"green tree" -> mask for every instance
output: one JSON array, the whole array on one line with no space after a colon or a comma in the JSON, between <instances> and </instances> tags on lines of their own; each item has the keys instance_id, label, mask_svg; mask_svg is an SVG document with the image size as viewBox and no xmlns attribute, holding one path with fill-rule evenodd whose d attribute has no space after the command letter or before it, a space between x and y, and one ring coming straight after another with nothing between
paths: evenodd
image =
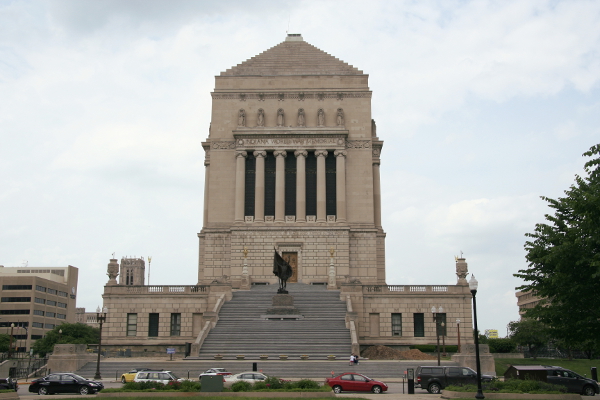
<instances>
[{"instance_id":1,"label":"green tree","mask_svg":"<svg viewBox=\"0 0 600 400\"><path fill-rule=\"evenodd\" d=\"M37 339L33 346L34 353L44 356L48 353L52 352L55 344L97 344L99 341L99 329L82 323L78 323L72 324L66 323L55 327L52 331L48 331L42 339Z\"/></svg>"},{"instance_id":2,"label":"green tree","mask_svg":"<svg viewBox=\"0 0 600 400\"><path fill-rule=\"evenodd\" d=\"M587 175L583 177L576 175L574 184L565 192L565 197L554 199L543 197L555 214L545 214L546 223L536 224L534 232L525 235L530 238L525 245L528 267L514 275L527 282L518 290L531 290L543 299L538 305L525 313L527 317L534 318L547 325L553 338L557 339L562 346L569 349L577 348L588 339L600 336L600 309L597 305L597 295L600 285L600 143L582 155L592 158L585 163L584 169Z\"/></svg>"},{"instance_id":3,"label":"green tree","mask_svg":"<svg viewBox=\"0 0 600 400\"><path fill-rule=\"evenodd\" d=\"M537 354L540 349L548 344L550 338L548 329L544 324L537 320L528 318L525 318L520 321L514 321L509 323L508 327L511 334L511 338L513 342L519 345L528 347L528 349L534 360L537 358Z\"/></svg>"},{"instance_id":4,"label":"green tree","mask_svg":"<svg viewBox=\"0 0 600 400\"><path fill-rule=\"evenodd\" d=\"M9 348L10 338L11 337L7 334L0 334L0 352L7 352Z\"/></svg>"}]
</instances>

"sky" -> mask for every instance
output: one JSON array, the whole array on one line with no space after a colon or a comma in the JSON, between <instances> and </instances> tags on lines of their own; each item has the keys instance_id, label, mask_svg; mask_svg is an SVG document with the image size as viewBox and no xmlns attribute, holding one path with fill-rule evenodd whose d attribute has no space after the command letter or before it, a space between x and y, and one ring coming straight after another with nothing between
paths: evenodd
<instances>
[{"instance_id":1,"label":"sky","mask_svg":"<svg viewBox=\"0 0 600 400\"><path fill-rule=\"evenodd\" d=\"M384 145L381 157L382 218L386 237L387 284L456 284L454 257L462 253L478 282L478 318L480 330L495 329L504 337L507 323L519 319L514 288L523 283L512 275L527 266L524 247L526 237L550 210L540 196L561 197L583 170L585 152L600 139L600 1L450 1L286 1L174 1L128 0L44 1L0 0L0 266L75 266L79 268L78 306L93 312L100 303L110 257L152 256L149 284L193 284L197 283L198 233L202 229L204 154L201 144L207 137L215 75L285 40L286 32L302 34L304 40L369 74L373 117Z\"/></svg>"}]
</instances>

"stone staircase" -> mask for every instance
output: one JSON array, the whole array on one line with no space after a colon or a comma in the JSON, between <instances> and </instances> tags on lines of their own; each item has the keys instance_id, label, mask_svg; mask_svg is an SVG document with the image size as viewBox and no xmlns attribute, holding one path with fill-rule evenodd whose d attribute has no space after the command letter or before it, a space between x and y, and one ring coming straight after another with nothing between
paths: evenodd
<instances>
[{"instance_id":1,"label":"stone staircase","mask_svg":"<svg viewBox=\"0 0 600 400\"><path fill-rule=\"evenodd\" d=\"M259 359L259 355L268 355L270 360L279 359L279 355L286 355L291 359L299 359L301 355L307 355L312 359L324 359L329 355L334 355L338 358L346 359L351 352L350 330L345 327L346 303L339 299L339 291L327 290L325 286L288 283L287 290L294 298L294 305L304 318L297 320L264 320L260 316L267 314L267 310L272 307L272 299L277 290L277 285L256 285L249 291L237 291L233 293L233 298L222 306L217 324L209 333L200 350L198 359L213 359L213 355L220 354L225 359L234 359L238 355L244 355L246 359Z\"/></svg>"}]
</instances>

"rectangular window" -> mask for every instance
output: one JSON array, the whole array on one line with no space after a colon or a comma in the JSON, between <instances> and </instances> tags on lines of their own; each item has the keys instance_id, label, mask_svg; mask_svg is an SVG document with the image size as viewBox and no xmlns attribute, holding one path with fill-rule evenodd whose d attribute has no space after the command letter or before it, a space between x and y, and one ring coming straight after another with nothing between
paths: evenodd
<instances>
[{"instance_id":1,"label":"rectangular window","mask_svg":"<svg viewBox=\"0 0 600 400\"><path fill-rule=\"evenodd\" d=\"M35 299L35 303L41 304L45 304L46 302L46 300L42 298L37 298L37 296Z\"/></svg>"},{"instance_id":2,"label":"rectangular window","mask_svg":"<svg viewBox=\"0 0 600 400\"><path fill-rule=\"evenodd\" d=\"M32 298L28 297L1 297L0 301L3 302L30 302Z\"/></svg>"},{"instance_id":3,"label":"rectangular window","mask_svg":"<svg viewBox=\"0 0 600 400\"><path fill-rule=\"evenodd\" d=\"M28 309L24 310L0 310L0 314L9 315L13 314L18 315L23 315L30 314L30 310Z\"/></svg>"},{"instance_id":4,"label":"rectangular window","mask_svg":"<svg viewBox=\"0 0 600 400\"><path fill-rule=\"evenodd\" d=\"M414 337L424 337L425 335L424 322L424 314L422 313L414 313Z\"/></svg>"},{"instance_id":5,"label":"rectangular window","mask_svg":"<svg viewBox=\"0 0 600 400\"><path fill-rule=\"evenodd\" d=\"M45 323L45 328L48 329L53 329L55 326L55 324L51 324L47 323L46 325Z\"/></svg>"},{"instance_id":6,"label":"rectangular window","mask_svg":"<svg viewBox=\"0 0 600 400\"><path fill-rule=\"evenodd\" d=\"M148 336L151 337L156 337L158 336L159 326L159 314L157 313L150 313L149 315Z\"/></svg>"},{"instance_id":7,"label":"rectangular window","mask_svg":"<svg viewBox=\"0 0 600 400\"><path fill-rule=\"evenodd\" d=\"M127 336L136 336L137 332L137 314L135 313L128 313L127 316Z\"/></svg>"},{"instance_id":8,"label":"rectangular window","mask_svg":"<svg viewBox=\"0 0 600 400\"><path fill-rule=\"evenodd\" d=\"M33 340L37 340L42 338L44 336L42 335L31 335L31 339Z\"/></svg>"},{"instance_id":9,"label":"rectangular window","mask_svg":"<svg viewBox=\"0 0 600 400\"><path fill-rule=\"evenodd\" d=\"M46 304L50 306L56 306L56 301L51 300L47 300Z\"/></svg>"},{"instance_id":10,"label":"rectangular window","mask_svg":"<svg viewBox=\"0 0 600 400\"><path fill-rule=\"evenodd\" d=\"M36 289L37 291L46 292L47 290L47 288L39 285L36 285Z\"/></svg>"},{"instance_id":11,"label":"rectangular window","mask_svg":"<svg viewBox=\"0 0 600 400\"><path fill-rule=\"evenodd\" d=\"M58 295L62 297L68 297L68 293L62 291L58 291Z\"/></svg>"},{"instance_id":12,"label":"rectangular window","mask_svg":"<svg viewBox=\"0 0 600 400\"><path fill-rule=\"evenodd\" d=\"M289 151L285 160L284 174L285 178L285 182L284 186L285 192L285 209L284 211L285 215L296 215L296 184L297 160L293 152Z\"/></svg>"},{"instance_id":13,"label":"rectangular window","mask_svg":"<svg viewBox=\"0 0 600 400\"><path fill-rule=\"evenodd\" d=\"M392 326L392 336L402 336L402 314L400 313L392 313L391 317L392 321L391 320Z\"/></svg>"},{"instance_id":14,"label":"rectangular window","mask_svg":"<svg viewBox=\"0 0 600 400\"><path fill-rule=\"evenodd\" d=\"M447 334L446 317L446 313L436 313L436 320L437 332L438 336L446 336Z\"/></svg>"},{"instance_id":15,"label":"rectangular window","mask_svg":"<svg viewBox=\"0 0 600 400\"><path fill-rule=\"evenodd\" d=\"M56 317L56 318L61 319L66 319L66 314L58 314L57 312Z\"/></svg>"},{"instance_id":16,"label":"rectangular window","mask_svg":"<svg viewBox=\"0 0 600 400\"><path fill-rule=\"evenodd\" d=\"M43 328L43 323L37 322L33 322L32 325L35 328Z\"/></svg>"},{"instance_id":17,"label":"rectangular window","mask_svg":"<svg viewBox=\"0 0 600 400\"><path fill-rule=\"evenodd\" d=\"M264 216L275 216L275 192L276 170L276 159L273 152L267 152L267 156L265 159L265 185L264 208Z\"/></svg>"},{"instance_id":18,"label":"rectangular window","mask_svg":"<svg viewBox=\"0 0 600 400\"><path fill-rule=\"evenodd\" d=\"M58 307L63 308L67 308L67 304L65 303L58 302L57 305Z\"/></svg>"},{"instance_id":19,"label":"rectangular window","mask_svg":"<svg viewBox=\"0 0 600 400\"><path fill-rule=\"evenodd\" d=\"M245 211L245 216L255 216L255 194L256 160L251 150L247 155L245 162L245 199L244 203Z\"/></svg>"},{"instance_id":20,"label":"rectangular window","mask_svg":"<svg viewBox=\"0 0 600 400\"><path fill-rule=\"evenodd\" d=\"M32 289L32 285L3 285L2 288L2 290L30 290Z\"/></svg>"},{"instance_id":21,"label":"rectangular window","mask_svg":"<svg viewBox=\"0 0 600 400\"><path fill-rule=\"evenodd\" d=\"M317 163L314 151L309 151L305 161L306 199L306 215L316 215L316 204L317 200L316 198L317 176Z\"/></svg>"},{"instance_id":22,"label":"rectangular window","mask_svg":"<svg viewBox=\"0 0 600 400\"><path fill-rule=\"evenodd\" d=\"M46 312L46 317L50 318L54 318L55 317L55 313L53 312L48 312L50 311Z\"/></svg>"},{"instance_id":23,"label":"rectangular window","mask_svg":"<svg viewBox=\"0 0 600 400\"><path fill-rule=\"evenodd\" d=\"M329 151L329 153L325 160L326 178L326 215L336 215L337 211L336 206L336 158L333 151Z\"/></svg>"},{"instance_id":24,"label":"rectangular window","mask_svg":"<svg viewBox=\"0 0 600 400\"><path fill-rule=\"evenodd\" d=\"M57 294L57 290L55 289L48 288L47 292L50 294L56 295Z\"/></svg>"},{"instance_id":25,"label":"rectangular window","mask_svg":"<svg viewBox=\"0 0 600 400\"><path fill-rule=\"evenodd\" d=\"M34 310L34 315L44 316L45 314L45 312L41 310Z\"/></svg>"},{"instance_id":26,"label":"rectangular window","mask_svg":"<svg viewBox=\"0 0 600 400\"><path fill-rule=\"evenodd\" d=\"M181 314L179 313L172 313L171 316L170 335L173 336L180 336L181 324Z\"/></svg>"}]
</instances>

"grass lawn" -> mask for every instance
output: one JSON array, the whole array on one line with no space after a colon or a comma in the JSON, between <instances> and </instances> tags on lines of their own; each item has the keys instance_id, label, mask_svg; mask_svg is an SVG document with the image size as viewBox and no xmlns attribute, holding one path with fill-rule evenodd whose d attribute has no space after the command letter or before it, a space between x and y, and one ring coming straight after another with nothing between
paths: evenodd
<instances>
[{"instance_id":1,"label":"grass lawn","mask_svg":"<svg viewBox=\"0 0 600 400\"><path fill-rule=\"evenodd\" d=\"M583 376L591 378L591 367L596 367L600 368L600 360L579 359L570 361L566 359L558 359L538 358L536 361L531 358L524 359L495 359L496 373L499 376L503 376L505 371L507 370L510 365L546 365L559 366L573 371Z\"/></svg>"}]
</instances>

